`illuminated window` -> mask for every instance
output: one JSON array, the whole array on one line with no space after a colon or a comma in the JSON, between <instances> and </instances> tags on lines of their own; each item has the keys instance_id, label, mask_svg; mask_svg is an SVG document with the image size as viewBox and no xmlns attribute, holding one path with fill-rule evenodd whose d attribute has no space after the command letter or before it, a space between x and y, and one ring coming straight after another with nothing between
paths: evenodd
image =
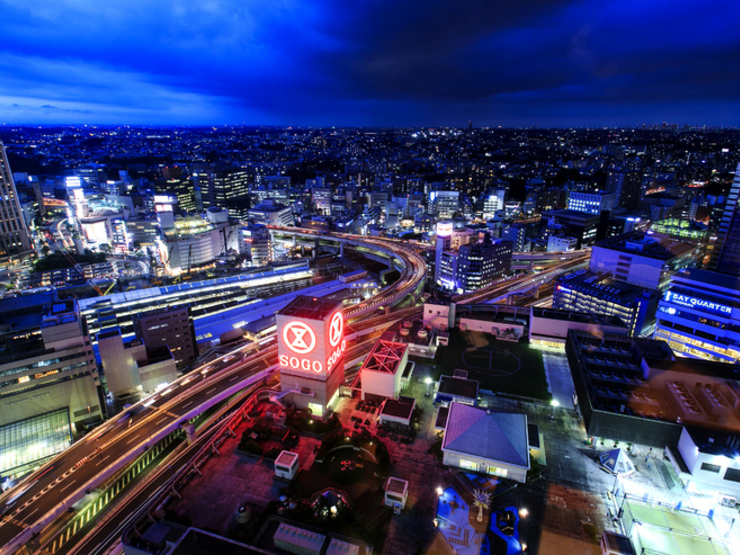
<instances>
[{"instance_id":1,"label":"illuminated window","mask_svg":"<svg viewBox=\"0 0 740 555\"><path fill-rule=\"evenodd\" d=\"M478 466L478 463L462 459L461 459L459 463L459 467L466 469L477 470Z\"/></svg>"},{"instance_id":2,"label":"illuminated window","mask_svg":"<svg viewBox=\"0 0 740 555\"><path fill-rule=\"evenodd\" d=\"M487 471L488 474L497 475L497 476L506 477L508 473L508 469L505 469L493 466L488 466Z\"/></svg>"}]
</instances>

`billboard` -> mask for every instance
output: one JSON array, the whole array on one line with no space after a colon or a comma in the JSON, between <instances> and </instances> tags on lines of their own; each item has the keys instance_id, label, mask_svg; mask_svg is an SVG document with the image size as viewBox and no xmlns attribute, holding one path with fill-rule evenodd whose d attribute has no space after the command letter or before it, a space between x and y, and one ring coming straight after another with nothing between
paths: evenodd
<instances>
[{"instance_id":1,"label":"billboard","mask_svg":"<svg viewBox=\"0 0 740 555\"><path fill-rule=\"evenodd\" d=\"M338 309L321 319L302 317L296 314L285 314L277 313L276 318L278 346L278 358L281 370L318 379L325 379L338 367L346 348L346 342L344 338L344 320L341 304Z\"/></svg>"},{"instance_id":2,"label":"billboard","mask_svg":"<svg viewBox=\"0 0 740 555\"><path fill-rule=\"evenodd\" d=\"M436 228L436 233L438 237L447 237L452 235L453 229L453 222L438 222Z\"/></svg>"},{"instance_id":3,"label":"billboard","mask_svg":"<svg viewBox=\"0 0 740 555\"><path fill-rule=\"evenodd\" d=\"M732 307L704 299L699 298L677 293L669 290L665 294L664 299L668 302L689 308L702 309L728 315L732 314Z\"/></svg>"}]
</instances>

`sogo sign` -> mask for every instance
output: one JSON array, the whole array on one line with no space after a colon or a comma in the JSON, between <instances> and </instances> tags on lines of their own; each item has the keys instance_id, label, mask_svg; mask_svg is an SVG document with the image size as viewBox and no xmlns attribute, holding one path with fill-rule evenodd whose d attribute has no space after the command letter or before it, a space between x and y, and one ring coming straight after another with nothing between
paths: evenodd
<instances>
[{"instance_id":1,"label":"sogo sign","mask_svg":"<svg viewBox=\"0 0 740 555\"><path fill-rule=\"evenodd\" d=\"M279 355L279 362L281 366L297 370L312 371L320 375L326 369L330 371L346 349L346 342L343 338L343 315L337 311L332 318L329 325L329 349L330 353L325 363L320 360L310 359L303 356L294 356L283 354ZM291 321L283 329L282 338L286 346L297 355L310 355L317 348L317 340L316 333L307 323L299 321Z\"/></svg>"}]
</instances>

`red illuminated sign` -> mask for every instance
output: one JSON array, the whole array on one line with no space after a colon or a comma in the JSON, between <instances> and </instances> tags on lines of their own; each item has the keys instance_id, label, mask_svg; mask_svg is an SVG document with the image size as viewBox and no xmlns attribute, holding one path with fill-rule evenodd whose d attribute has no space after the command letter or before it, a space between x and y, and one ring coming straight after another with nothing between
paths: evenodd
<instances>
[{"instance_id":1,"label":"red illuminated sign","mask_svg":"<svg viewBox=\"0 0 740 555\"><path fill-rule=\"evenodd\" d=\"M337 312L332 318L330 323L329 332L329 341L331 346L334 347L339 344L343 337L343 317L341 313Z\"/></svg>"},{"instance_id":2,"label":"red illuminated sign","mask_svg":"<svg viewBox=\"0 0 740 555\"><path fill-rule=\"evenodd\" d=\"M294 352L298 354L307 354L313 351L317 343L315 334L310 326L302 322L296 321L287 324L283 331L283 338L287 346Z\"/></svg>"},{"instance_id":3,"label":"red illuminated sign","mask_svg":"<svg viewBox=\"0 0 740 555\"><path fill-rule=\"evenodd\" d=\"M322 374L331 372L343 355L346 349L346 342L344 338L344 324L343 315L340 311L334 313L328 321L316 322L317 328L310 323L296 319L291 319L284 323L280 333L279 352L279 363L282 368Z\"/></svg>"},{"instance_id":4,"label":"red illuminated sign","mask_svg":"<svg viewBox=\"0 0 740 555\"><path fill-rule=\"evenodd\" d=\"M280 355L279 358L280 365L285 368L299 369L307 371L311 370L317 373L321 373L323 370L323 364L317 360L312 361L308 359L285 355Z\"/></svg>"},{"instance_id":5,"label":"red illuminated sign","mask_svg":"<svg viewBox=\"0 0 740 555\"><path fill-rule=\"evenodd\" d=\"M330 355L327 361L327 367L330 371L334 365L339 359L342 355L346 349L346 341L342 340L340 345L336 347L336 348Z\"/></svg>"}]
</instances>

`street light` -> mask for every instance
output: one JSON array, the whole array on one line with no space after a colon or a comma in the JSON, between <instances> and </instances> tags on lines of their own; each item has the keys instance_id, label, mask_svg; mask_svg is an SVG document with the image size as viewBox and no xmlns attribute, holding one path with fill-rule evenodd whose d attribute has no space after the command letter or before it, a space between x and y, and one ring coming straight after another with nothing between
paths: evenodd
<instances>
[{"instance_id":1,"label":"street light","mask_svg":"<svg viewBox=\"0 0 740 555\"><path fill-rule=\"evenodd\" d=\"M553 399L550 404L551 404L552 410L551 416L551 420L553 420L555 416L555 408L559 407L560 405L560 403L555 399Z\"/></svg>"}]
</instances>

